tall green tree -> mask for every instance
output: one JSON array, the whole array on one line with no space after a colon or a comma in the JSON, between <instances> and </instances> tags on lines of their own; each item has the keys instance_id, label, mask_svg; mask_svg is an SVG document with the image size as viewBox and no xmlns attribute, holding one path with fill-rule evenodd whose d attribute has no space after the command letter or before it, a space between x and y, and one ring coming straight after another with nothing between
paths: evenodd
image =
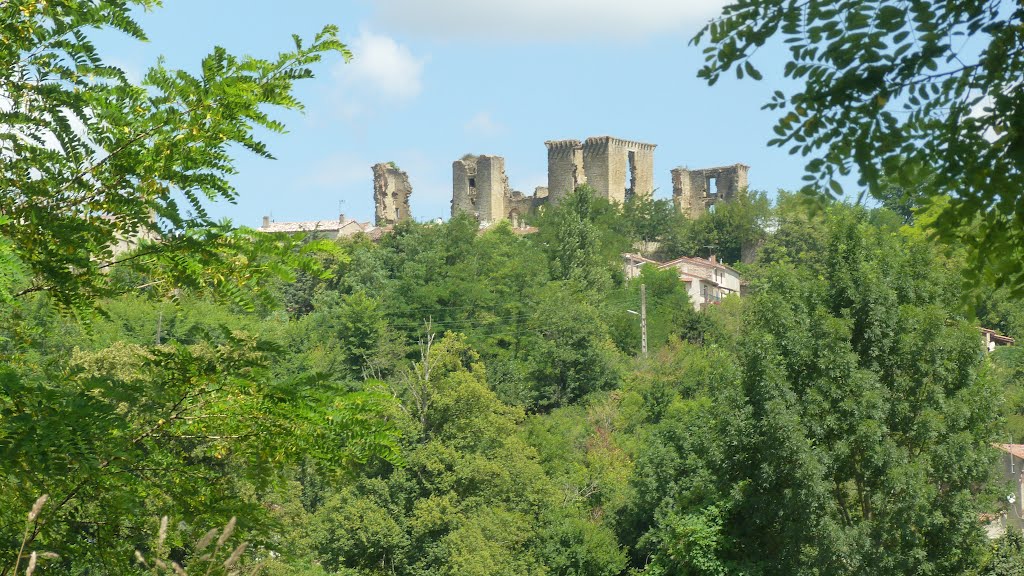
<instances>
[{"instance_id":1,"label":"tall green tree","mask_svg":"<svg viewBox=\"0 0 1024 576\"><path fill-rule=\"evenodd\" d=\"M927 0L921 2L814 0L798 3L785 0L736 0L698 34L694 43L706 43L706 64L698 74L712 84L729 71L758 80L763 76L753 62L756 50L777 40L783 42L790 56L780 74L799 83L791 95L777 90L766 108L781 113L771 144L811 158L806 168L808 189L836 195L843 191L838 181L854 173L871 194L884 199L892 186L915 190L927 205L940 201L941 214L932 226L942 237L966 247L974 278L990 278L1013 287L1017 294L1024 292L1024 231L1020 192L1024 187L1024 104L1019 85L1024 68L1023 9L1019 2L961 0L946 2ZM934 177L924 181L919 175L934 172Z\"/></svg>"},{"instance_id":2,"label":"tall green tree","mask_svg":"<svg viewBox=\"0 0 1024 576\"><path fill-rule=\"evenodd\" d=\"M293 90L296 82L314 77L311 67L330 54L350 58L334 26L325 27L308 45L295 35L292 48L269 59L233 56L218 46L194 72L167 68L160 60L136 86L120 70L105 63L90 39L95 29L117 30L140 42L146 35L133 18L133 9L158 7L155 0L74 2L18 0L0 4L0 300L4 348L0 354L0 459L9 464L0 475L0 574L10 574L26 550L48 549L59 554L63 572L131 573L132 547L147 545L150 520L166 513L186 519L188 536L224 522L233 514L246 517L238 527L270 547L271 524L264 508L288 473L287 465L310 457L335 472L357 461L391 456L394 432L386 419L376 417L390 404L387 395L351 394L328 381L271 375L271 367L281 352L269 339L243 332L228 313L223 328L211 317L195 323L192 333L154 327L144 335L132 333L138 313L103 345L91 345L88 323L107 298L144 289L153 298L221 297L243 311L273 300L269 279L291 279L298 268L317 275L325 270L314 254L335 248L329 243L266 235L211 220L205 209L209 202L235 200L233 152L241 148L270 159L268 147L256 137L256 131L284 132L273 111L302 110ZM23 533L25 511L44 492L51 497ZM137 312L156 311L142 294Z\"/></svg>"},{"instance_id":3,"label":"tall green tree","mask_svg":"<svg viewBox=\"0 0 1024 576\"><path fill-rule=\"evenodd\" d=\"M16 0L0 7L0 97L5 103L0 112L0 230L29 274L19 293L46 291L64 307L89 308L97 296L111 293L109 276L99 272L110 268L118 242L148 245L131 259L145 261L156 280L177 279L239 297L246 285L255 287L270 273L285 273L285 267L260 265L260 254L284 241L234 229L207 216L207 201L233 201L238 195L228 179L235 171L231 150L237 147L271 159L269 148L255 136L256 128L279 134L285 126L269 114L271 110L299 110L303 107L293 94L294 83L314 76L310 67L332 52L349 59L350 53L338 39L336 26L325 27L308 46L295 35L293 48L270 59L234 56L219 47L203 60L197 74L168 68L161 62L146 72L140 85L133 85L119 68L106 64L88 36L91 29L113 29L142 42L146 35L132 17L132 7L156 8L158 1L47 2L40 0ZM153 284L174 288L167 281Z\"/></svg>"}]
</instances>

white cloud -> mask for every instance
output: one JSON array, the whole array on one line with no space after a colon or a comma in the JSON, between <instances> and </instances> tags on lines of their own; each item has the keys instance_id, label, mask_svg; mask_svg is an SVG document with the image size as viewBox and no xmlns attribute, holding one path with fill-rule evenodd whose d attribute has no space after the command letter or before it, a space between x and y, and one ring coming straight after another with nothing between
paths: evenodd
<instances>
[{"instance_id":1,"label":"white cloud","mask_svg":"<svg viewBox=\"0 0 1024 576\"><path fill-rule=\"evenodd\" d=\"M561 0L377 0L375 17L378 24L407 33L443 39L466 38L481 40L526 41L560 41L592 38L618 40L643 38L671 32L693 32L697 26L715 15L727 1L720 0Z\"/></svg>"},{"instance_id":2,"label":"white cloud","mask_svg":"<svg viewBox=\"0 0 1024 576\"><path fill-rule=\"evenodd\" d=\"M419 95L422 90L422 75L425 59L417 58L410 49L388 36L376 34L363 28L359 36L348 43L354 54L351 63L340 63L333 72L340 84L340 88L350 95L376 100L383 99L392 103L409 101Z\"/></svg>"},{"instance_id":3,"label":"white cloud","mask_svg":"<svg viewBox=\"0 0 1024 576\"><path fill-rule=\"evenodd\" d=\"M479 112L474 116L465 124L464 128L466 132L472 135L483 136L488 137L497 135L501 133L504 127L493 119L489 113L485 112Z\"/></svg>"}]
</instances>

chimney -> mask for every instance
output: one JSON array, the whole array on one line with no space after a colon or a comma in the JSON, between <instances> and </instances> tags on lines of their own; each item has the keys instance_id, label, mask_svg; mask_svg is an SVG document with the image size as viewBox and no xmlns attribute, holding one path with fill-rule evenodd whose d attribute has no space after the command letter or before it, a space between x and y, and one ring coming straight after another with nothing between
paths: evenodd
<instances>
[{"instance_id":1,"label":"chimney","mask_svg":"<svg viewBox=\"0 0 1024 576\"><path fill-rule=\"evenodd\" d=\"M340 213L342 214L339 214L339 224L344 224L346 220L345 217L344 213Z\"/></svg>"},{"instance_id":2,"label":"chimney","mask_svg":"<svg viewBox=\"0 0 1024 576\"><path fill-rule=\"evenodd\" d=\"M709 257L710 262L714 263L712 264L718 264L716 256L713 252Z\"/></svg>"},{"instance_id":3,"label":"chimney","mask_svg":"<svg viewBox=\"0 0 1024 576\"><path fill-rule=\"evenodd\" d=\"M262 227L265 228L269 228L270 224L271 221L269 216L263 216L262 221Z\"/></svg>"}]
</instances>

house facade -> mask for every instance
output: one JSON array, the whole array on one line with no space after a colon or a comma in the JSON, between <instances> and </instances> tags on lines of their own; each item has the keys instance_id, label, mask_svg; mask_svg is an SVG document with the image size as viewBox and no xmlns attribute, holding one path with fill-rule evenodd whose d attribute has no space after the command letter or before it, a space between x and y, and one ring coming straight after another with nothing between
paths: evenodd
<instances>
[{"instance_id":1,"label":"house facade","mask_svg":"<svg viewBox=\"0 0 1024 576\"><path fill-rule=\"evenodd\" d=\"M367 222L359 222L353 219L349 219L343 214L336 220L299 221L295 222L276 222L266 215L263 219L262 226L257 230L268 233L294 234L298 233L305 234L319 238L335 239L353 236L360 233L365 233L373 239L385 231L390 230L390 226L377 226Z\"/></svg>"},{"instance_id":2,"label":"house facade","mask_svg":"<svg viewBox=\"0 0 1024 576\"><path fill-rule=\"evenodd\" d=\"M637 278L645 264L654 266L661 270L672 269L677 273L680 281L686 284L690 300L697 311L718 303L730 294L741 295L741 276L736 270L718 261L713 255L708 259L693 257L682 257L666 262L660 262L646 258L638 254L623 254L624 273L627 279Z\"/></svg>"},{"instance_id":3,"label":"house facade","mask_svg":"<svg viewBox=\"0 0 1024 576\"><path fill-rule=\"evenodd\" d=\"M986 531L990 538L995 538L1004 534L1008 530L1024 530L1024 444L993 444L993 447L1002 452L999 462L1000 479L1007 485L1007 493L1005 497L1005 510L998 514L986 514L980 519L984 522Z\"/></svg>"}]
</instances>

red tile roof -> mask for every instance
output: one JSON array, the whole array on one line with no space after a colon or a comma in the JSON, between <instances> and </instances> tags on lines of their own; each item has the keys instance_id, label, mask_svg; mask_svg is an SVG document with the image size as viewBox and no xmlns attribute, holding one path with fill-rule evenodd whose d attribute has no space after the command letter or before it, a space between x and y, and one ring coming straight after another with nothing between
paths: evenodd
<instances>
[{"instance_id":1,"label":"red tile roof","mask_svg":"<svg viewBox=\"0 0 1024 576\"><path fill-rule=\"evenodd\" d=\"M1010 454L1018 458L1024 459L1024 444L1003 444L993 443L992 446L1000 450Z\"/></svg>"}]
</instances>

